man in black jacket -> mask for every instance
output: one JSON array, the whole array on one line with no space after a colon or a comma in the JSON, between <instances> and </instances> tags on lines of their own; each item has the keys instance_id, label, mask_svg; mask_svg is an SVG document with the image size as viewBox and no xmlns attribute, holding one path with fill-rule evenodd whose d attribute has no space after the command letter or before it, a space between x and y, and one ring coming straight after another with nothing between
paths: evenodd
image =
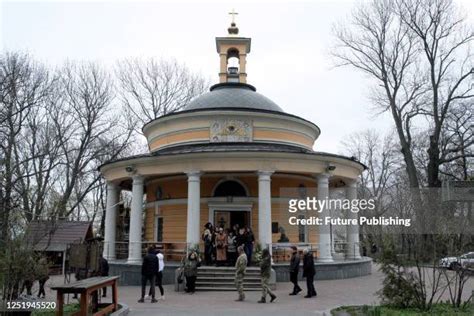
<instances>
[{"instance_id":1,"label":"man in black jacket","mask_svg":"<svg viewBox=\"0 0 474 316\"><path fill-rule=\"evenodd\" d=\"M291 248L293 252L292 255L290 263L290 270L289 268L290 276L290 280L294 285L293 292L288 295L296 295L303 290L299 287L298 282L298 276L300 261L299 255L296 246L292 246Z\"/></svg>"},{"instance_id":2,"label":"man in black jacket","mask_svg":"<svg viewBox=\"0 0 474 316\"><path fill-rule=\"evenodd\" d=\"M315 272L314 261L312 253L307 250L309 249L304 249L303 268L303 275L306 279L307 289L307 294L304 298L310 298L317 295L314 285L314 278Z\"/></svg>"},{"instance_id":3,"label":"man in black jacket","mask_svg":"<svg viewBox=\"0 0 474 316\"><path fill-rule=\"evenodd\" d=\"M150 290L151 290L152 303L156 303L157 301L155 298L155 279L159 266L158 259L156 255L153 247L149 247L147 255L143 259L142 268L141 272L142 276L141 284L142 286L141 297L138 302L143 304L146 290L146 284L148 280L151 286Z\"/></svg>"}]
</instances>

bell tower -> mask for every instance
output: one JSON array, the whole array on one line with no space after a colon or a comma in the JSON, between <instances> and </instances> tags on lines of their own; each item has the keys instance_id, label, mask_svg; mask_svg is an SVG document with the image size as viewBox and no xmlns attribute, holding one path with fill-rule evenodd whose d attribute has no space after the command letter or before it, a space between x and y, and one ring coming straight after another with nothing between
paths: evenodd
<instances>
[{"instance_id":1,"label":"bell tower","mask_svg":"<svg viewBox=\"0 0 474 316\"><path fill-rule=\"evenodd\" d=\"M219 82L222 83L228 82L243 83L247 83L246 60L247 55L250 51L251 45L251 40L252 39L238 36L239 30L235 22L235 17L238 13L233 10L228 14L232 15L232 21L230 26L228 29L228 35L225 37L216 37L216 48L220 58L220 63Z\"/></svg>"}]
</instances>

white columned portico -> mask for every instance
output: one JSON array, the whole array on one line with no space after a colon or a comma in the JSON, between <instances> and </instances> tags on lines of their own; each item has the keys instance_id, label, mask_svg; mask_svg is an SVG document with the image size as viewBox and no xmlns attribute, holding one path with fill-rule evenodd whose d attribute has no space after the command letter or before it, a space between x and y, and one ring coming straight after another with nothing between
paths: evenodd
<instances>
[{"instance_id":1,"label":"white columned portico","mask_svg":"<svg viewBox=\"0 0 474 316\"><path fill-rule=\"evenodd\" d=\"M133 177L131 211L130 220L129 243L129 248L128 263L137 263L141 262L142 258L141 246L142 238L142 230L143 220L142 216L143 210L144 179L142 175L134 175Z\"/></svg>"},{"instance_id":2,"label":"white columned portico","mask_svg":"<svg viewBox=\"0 0 474 316\"><path fill-rule=\"evenodd\" d=\"M264 248L269 246L272 242L271 227L271 175L274 173L271 171L259 171L258 174L258 226L259 240L261 244ZM270 253L271 251L271 247L269 247Z\"/></svg>"},{"instance_id":3,"label":"white columned portico","mask_svg":"<svg viewBox=\"0 0 474 316\"><path fill-rule=\"evenodd\" d=\"M347 258L356 260L361 258L360 254L359 241L359 225L347 225L347 242L348 246L347 253ZM357 198L357 180L351 180L347 182L346 193L346 198L351 201ZM358 220L358 213L354 213L350 211L347 214L349 219L354 219Z\"/></svg>"},{"instance_id":4,"label":"white columned portico","mask_svg":"<svg viewBox=\"0 0 474 316\"><path fill-rule=\"evenodd\" d=\"M107 195L105 216L104 231L104 242L103 257L109 260L115 260L116 258L115 244L116 240L116 226L117 210L119 202L119 190L118 186L111 182L107 182Z\"/></svg>"},{"instance_id":5,"label":"white columned portico","mask_svg":"<svg viewBox=\"0 0 474 316\"><path fill-rule=\"evenodd\" d=\"M188 187L187 210L187 230L186 239L188 246L192 246L200 242L200 180L201 172L197 171L187 172L188 180Z\"/></svg>"},{"instance_id":6,"label":"white columned portico","mask_svg":"<svg viewBox=\"0 0 474 316\"><path fill-rule=\"evenodd\" d=\"M331 243L330 226L324 223L324 218L330 215L327 210L328 209L323 209L321 213L321 217L323 220L322 224L318 226L319 232L319 253L318 262L333 262L331 251ZM330 175L326 173L323 173L316 176L318 185L317 190L317 196L318 200L325 200L329 198L329 179Z\"/></svg>"}]
</instances>

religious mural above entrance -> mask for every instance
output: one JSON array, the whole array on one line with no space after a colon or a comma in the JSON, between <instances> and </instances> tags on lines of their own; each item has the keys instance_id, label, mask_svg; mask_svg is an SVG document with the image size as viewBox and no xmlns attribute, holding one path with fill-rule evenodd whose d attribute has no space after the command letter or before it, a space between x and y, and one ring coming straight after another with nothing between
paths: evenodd
<instances>
[{"instance_id":1,"label":"religious mural above entrance","mask_svg":"<svg viewBox=\"0 0 474 316\"><path fill-rule=\"evenodd\" d=\"M210 138L210 142L248 142L252 141L253 129L251 120L241 119L217 119L211 123Z\"/></svg>"}]
</instances>

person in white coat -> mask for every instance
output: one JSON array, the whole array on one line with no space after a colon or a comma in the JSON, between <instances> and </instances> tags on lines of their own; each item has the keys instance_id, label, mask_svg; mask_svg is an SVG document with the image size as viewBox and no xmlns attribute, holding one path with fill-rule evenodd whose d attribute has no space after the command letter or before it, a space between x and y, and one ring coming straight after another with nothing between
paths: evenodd
<instances>
[{"instance_id":1,"label":"person in white coat","mask_svg":"<svg viewBox=\"0 0 474 316\"><path fill-rule=\"evenodd\" d=\"M158 299L164 300L165 299L163 286L162 285L163 272L165 265L164 260L164 256L161 251L162 250L157 250L157 255L159 262L159 270L157 276L157 281L156 283L159 288L161 295L162 296Z\"/></svg>"}]
</instances>

